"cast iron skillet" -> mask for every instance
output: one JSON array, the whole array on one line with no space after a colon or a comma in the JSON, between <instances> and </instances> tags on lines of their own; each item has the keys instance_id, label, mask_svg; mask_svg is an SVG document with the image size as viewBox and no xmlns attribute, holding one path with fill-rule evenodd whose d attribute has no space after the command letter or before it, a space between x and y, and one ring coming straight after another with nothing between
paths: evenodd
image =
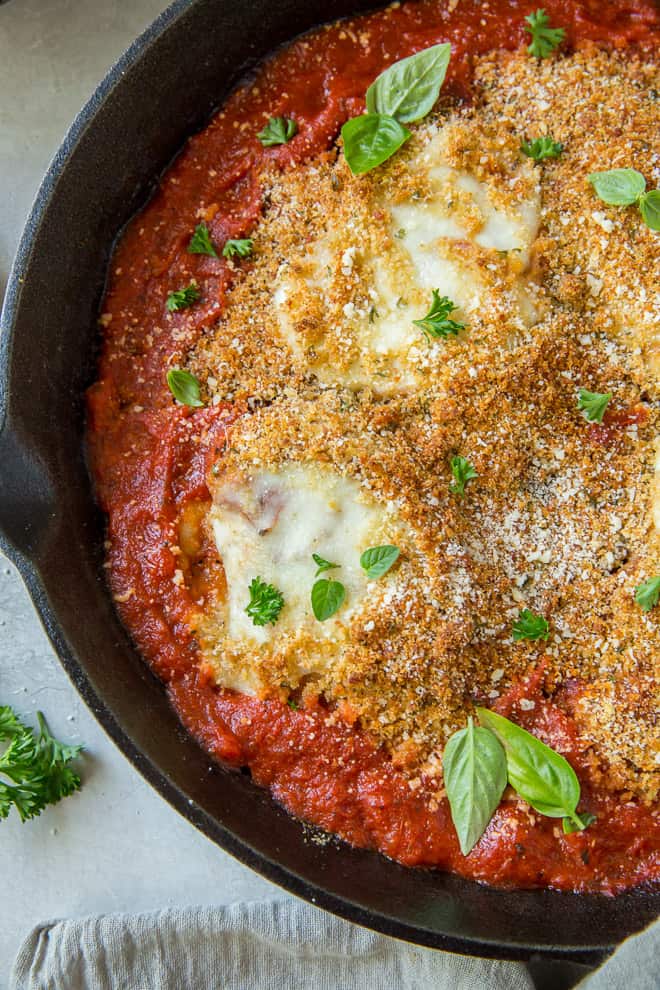
<instances>
[{"instance_id":1,"label":"cast iron skillet","mask_svg":"<svg viewBox=\"0 0 660 990\"><path fill-rule=\"evenodd\" d=\"M20 244L3 308L0 371L0 546L18 566L56 651L83 698L116 743L153 786L189 820L235 857L297 895L360 924L424 945L467 953L523 959L539 952L586 962L596 962L609 948L656 917L660 898L640 889L615 899L544 891L501 892L440 873L405 869L375 854L334 842L321 846L246 776L217 767L181 727L160 685L137 654L114 611L101 573L103 520L94 503L83 450L84 392L95 376L95 325L110 248L121 227L146 199L157 177L190 134L201 127L243 73L274 47L322 21L369 8L369 0L249 0L178 0L136 41L108 75L74 123L47 173Z\"/></svg>"}]
</instances>

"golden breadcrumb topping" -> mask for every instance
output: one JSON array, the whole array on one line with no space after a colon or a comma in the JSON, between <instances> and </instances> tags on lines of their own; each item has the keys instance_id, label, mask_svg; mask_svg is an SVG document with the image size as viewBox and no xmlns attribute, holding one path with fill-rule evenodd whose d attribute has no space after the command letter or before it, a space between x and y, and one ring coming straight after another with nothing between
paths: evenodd
<instances>
[{"instance_id":1,"label":"golden breadcrumb topping","mask_svg":"<svg viewBox=\"0 0 660 990\"><path fill-rule=\"evenodd\" d=\"M586 178L591 171L632 166L658 184L658 70L634 56L587 49L564 59L535 60L521 54L485 56L477 66L477 99L471 108L443 106L390 162L363 177L352 176L340 152L264 180L268 187L264 217L254 232L254 259L232 292L225 314L190 354L187 365L201 380L207 401L246 400L250 412L233 427L230 448L212 472L216 540L232 538L224 517L257 519L241 507L258 499L260 514L281 479L309 479L310 511L324 499L345 499L332 510L357 513L375 542L395 542L402 553L396 565L378 581L351 584L352 600L318 628L285 603L278 622L253 636L237 625L226 593L218 594L195 620L206 663L219 682L285 698L292 692L320 694L336 705L337 717L359 722L414 774L439 774L442 749L450 733L463 725L476 700L490 703L541 663L548 691L576 680L578 722L603 770L603 785L651 799L658 793L660 610L644 613L633 599L635 586L660 571L659 492L654 486L660 356L657 238L634 209L610 208L597 199ZM277 561L296 556L285 541L262 555L258 535L274 532L281 505L261 531L257 525L227 579L246 570L278 585ZM465 326L447 339L428 339L413 321L425 317L434 287L456 304L451 317ZM603 427L588 423L578 408L579 389L613 394ZM548 639L515 641L511 631L523 608L547 618ZM520 141L543 135L563 143L561 157L535 164L520 152ZM461 497L451 491L451 458L467 457L477 474ZM295 551L308 558L318 545L299 541Z\"/></svg>"}]
</instances>

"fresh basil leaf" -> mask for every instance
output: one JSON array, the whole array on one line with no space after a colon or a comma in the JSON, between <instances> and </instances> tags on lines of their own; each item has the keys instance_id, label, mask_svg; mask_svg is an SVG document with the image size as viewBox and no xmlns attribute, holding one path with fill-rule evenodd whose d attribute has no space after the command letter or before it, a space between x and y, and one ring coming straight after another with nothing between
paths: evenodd
<instances>
[{"instance_id":1,"label":"fresh basil leaf","mask_svg":"<svg viewBox=\"0 0 660 990\"><path fill-rule=\"evenodd\" d=\"M564 834L571 834L585 829L597 821L596 816L590 813L576 814L574 819L565 817L562 822Z\"/></svg>"},{"instance_id":2,"label":"fresh basil leaf","mask_svg":"<svg viewBox=\"0 0 660 990\"><path fill-rule=\"evenodd\" d=\"M410 131L393 118L385 115L370 113L347 120L341 131L344 144L344 152L346 160L353 174L357 175L365 173L381 164L392 156L410 136Z\"/></svg>"},{"instance_id":3,"label":"fresh basil leaf","mask_svg":"<svg viewBox=\"0 0 660 990\"><path fill-rule=\"evenodd\" d=\"M646 182L643 175L634 169L625 168L592 173L587 176L588 180L592 185L598 197L608 205L626 206L637 202L644 192L646 187Z\"/></svg>"},{"instance_id":4,"label":"fresh basil leaf","mask_svg":"<svg viewBox=\"0 0 660 990\"><path fill-rule=\"evenodd\" d=\"M367 549L361 554L360 561L361 566L365 571L369 579L376 579L382 576L389 571L400 555L400 551L396 546L390 545L382 545Z\"/></svg>"},{"instance_id":5,"label":"fresh basil leaf","mask_svg":"<svg viewBox=\"0 0 660 990\"><path fill-rule=\"evenodd\" d=\"M639 605L643 612L649 612L657 605L660 598L660 576L654 576L639 584L635 589L634 600Z\"/></svg>"},{"instance_id":6,"label":"fresh basil leaf","mask_svg":"<svg viewBox=\"0 0 660 990\"><path fill-rule=\"evenodd\" d=\"M315 574L315 577L327 570L338 568L341 566L327 560L318 554L312 552L312 557L317 566L317 570Z\"/></svg>"},{"instance_id":7,"label":"fresh basil leaf","mask_svg":"<svg viewBox=\"0 0 660 990\"><path fill-rule=\"evenodd\" d=\"M170 369L167 374L167 383L170 390L179 403L192 407L201 407L205 404L201 401L200 394L200 384L197 378L186 370L180 369Z\"/></svg>"},{"instance_id":8,"label":"fresh basil leaf","mask_svg":"<svg viewBox=\"0 0 660 990\"><path fill-rule=\"evenodd\" d=\"M318 621L324 621L336 613L343 603L346 594L344 585L339 582L326 579L319 579L314 583L311 593L311 601L314 614Z\"/></svg>"},{"instance_id":9,"label":"fresh basil leaf","mask_svg":"<svg viewBox=\"0 0 660 990\"><path fill-rule=\"evenodd\" d=\"M473 720L469 717L467 728L455 732L447 742L443 757L444 783L462 854L467 855L482 836L501 798L507 783L507 765L505 752L497 737L488 729L473 724Z\"/></svg>"},{"instance_id":10,"label":"fresh basil leaf","mask_svg":"<svg viewBox=\"0 0 660 990\"><path fill-rule=\"evenodd\" d=\"M477 708L477 714L482 725L495 733L505 749L507 761L508 780L517 793L539 813L550 817L561 818L567 817L577 824L576 808L580 797L580 786L575 772L566 760L539 739L506 718L487 709Z\"/></svg>"},{"instance_id":11,"label":"fresh basil leaf","mask_svg":"<svg viewBox=\"0 0 660 990\"><path fill-rule=\"evenodd\" d=\"M655 231L660 231L660 190L654 189L645 193L640 197L638 205L643 219L649 228Z\"/></svg>"},{"instance_id":12,"label":"fresh basil leaf","mask_svg":"<svg viewBox=\"0 0 660 990\"><path fill-rule=\"evenodd\" d=\"M395 63L379 75L366 92L366 105L369 114L379 114L389 116L403 123L419 120L430 112L438 98L440 90L446 74L451 52L451 44L443 43L428 48Z\"/></svg>"}]
</instances>

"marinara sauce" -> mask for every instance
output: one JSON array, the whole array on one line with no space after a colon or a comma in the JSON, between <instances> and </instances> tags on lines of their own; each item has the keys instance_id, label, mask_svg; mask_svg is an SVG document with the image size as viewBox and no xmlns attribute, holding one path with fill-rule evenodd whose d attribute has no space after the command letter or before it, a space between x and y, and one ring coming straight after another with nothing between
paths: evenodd
<instances>
[{"instance_id":1,"label":"marinara sauce","mask_svg":"<svg viewBox=\"0 0 660 990\"><path fill-rule=\"evenodd\" d=\"M461 856L446 801L411 787L389 759L361 730L330 719L321 704L295 712L285 705L218 689L198 673L199 656L188 618L214 568L212 548L198 547L192 561L182 561L178 525L183 512L202 511L210 498L205 481L207 465L222 454L233 421L249 411L232 405L196 410L175 406L165 381L166 371L220 315L234 274L224 259L190 255L186 249L194 226L204 219L215 243L247 235L260 216L262 199L259 177L265 166L289 168L331 147L345 119L363 112L365 89L387 65L433 44L451 41L452 55L444 91L469 101L474 57L495 48L514 49L528 42L523 19L538 5L520 0L462 0L458 3L419 0L329 26L303 36L265 62L249 83L237 89L203 131L190 139L144 210L128 226L114 253L101 319L104 331L98 381L89 391L89 445L98 498L108 517L108 575L119 613L151 667L163 679L182 721L215 758L250 767L255 782L267 787L290 812L337 834L355 845L375 848L403 864L441 867L493 885L616 892L659 876L657 833L650 809L599 788L571 711L578 684L547 697L541 669L499 699L496 708L566 755L581 779L581 809L595 813L598 822L582 833L563 835L559 821L542 817L513 797L502 802L482 839L468 857ZM660 19L654 0L544 0L551 23L565 28L567 48L589 40L611 47L657 44ZM265 149L255 137L267 116L293 116L300 132L291 144ZM168 314L164 304L168 291L194 279L203 289L202 300L190 310ZM618 424L609 420L593 440L612 443ZM536 701L532 712L518 707L521 697Z\"/></svg>"}]
</instances>

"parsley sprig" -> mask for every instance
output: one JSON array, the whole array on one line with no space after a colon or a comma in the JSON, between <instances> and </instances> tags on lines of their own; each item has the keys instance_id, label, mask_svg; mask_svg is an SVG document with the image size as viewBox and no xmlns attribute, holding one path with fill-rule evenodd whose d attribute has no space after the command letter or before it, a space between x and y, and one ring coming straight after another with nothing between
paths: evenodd
<instances>
[{"instance_id":1,"label":"parsley sprig","mask_svg":"<svg viewBox=\"0 0 660 990\"><path fill-rule=\"evenodd\" d=\"M414 325L419 326L428 340L435 339L446 339L453 335L457 336L460 331L465 328L465 324L449 319L450 314L458 307L447 296L441 296L438 289L432 291L432 301L429 311L423 319L413 320Z\"/></svg>"},{"instance_id":2,"label":"parsley sprig","mask_svg":"<svg viewBox=\"0 0 660 990\"><path fill-rule=\"evenodd\" d=\"M82 747L65 745L57 741L50 733L42 713L37 713L39 735L24 724L9 706L0 706L0 741L9 744L0 758L0 819L7 819L12 807L16 808L22 822L37 816L50 804L54 804L78 790L81 785L80 776L68 765L80 754Z\"/></svg>"},{"instance_id":3,"label":"parsley sprig","mask_svg":"<svg viewBox=\"0 0 660 990\"><path fill-rule=\"evenodd\" d=\"M252 620L254 626L264 626L269 623L274 627L284 606L284 595L272 584L262 581L260 577L252 578L249 589L250 595L250 600L245 607L246 612Z\"/></svg>"},{"instance_id":4,"label":"parsley sprig","mask_svg":"<svg viewBox=\"0 0 660 990\"><path fill-rule=\"evenodd\" d=\"M205 223L200 223L195 228L194 232L187 249L188 253L195 254L200 254L214 257L218 256L212 241L209 229Z\"/></svg>"},{"instance_id":5,"label":"parsley sprig","mask_svg":"<svg viewBox=\"0 0 660 990\"><path fill-rule=\"evenodd\" d=\"M601 423L605 412L609 403L612 398L612 393L602 393L592 392L580 387L578 401L578 408L584 412L585 419L589 422Z\"/></svg>"},{"instance_id":6,"label":"parsley sprig","mask_svg":"<svg viewBox=\"0 0 660 990\"><path fill-rule=\"evenodd\" d=\"M563 144L555 141L548 134L534 139L530 141L525 140L521 142L520 149L522 153L536 162L540 162L546 159L551 159L558 158L563 151Z\"/></svg>"},{"instance_id":7,"label":"parsley sprig","mask_svg":"<svg viewBox=\"0 0 660 990\"><path fill-rule=\"evenodd\" d=\"M191 307L200 298L201 294L196 284L192 282L188 287L170 292L166 301L166 307L168 311L174 312Z\"/></svg>"},{"instance_id":8,"label":"parsley sprig","mask_svg":"<svg viewBox=\"0 0 660 990\"><path fill-rule=\"evenodd\" d=\"M459 455L451 457L450 466L454 480L449 487L450 492L461 498L465 495L465 487L468 482L478 477L478 474L470 461Z\"/></svg>"},{"instance_id":9,"label":"parsley sprig","mask_svg":"<svg viewBox=\"0 0 660 990\"><path fill-rule=\"evenodd\" d=\"M259 140L264 147L270 147L288 143L296 134L298 130L298 126L296 121L282 116L282 117L271 118L257 136Z\"/></svg>"},{"instance_id":10,"label":"parsley sprig","mask_svg":"<svg viewBox=\"0 0 660 990\"><path fill-rule=\"evenodd\" d=\"M538 640L547 640L550 633L548 621L542 615L533 613L530 609L521 609L518 620L513 625L512 633L514 641L529 640L533 641Z\"/></svg>"},{"instance_id":11,"label":"parsley sprig","mask_svg":"<svg viewBox=\"0 0 660 990\"><path fill-rule=\"evenodd\" d=\"M223 257L228 258L236 257L245 258L249 257L253 250L253 238L246 238L244 239L231 239L227 240L223 248L222 253Z\"/></svg>"},{"instance_id":12,"label":"parsley sprig","mask_svg":"<svg viewBox=\"0 0 660 990\"><path fill-rule=\"evenodd\" d=\"M550 20L545 10L541 8L525 17L526 24L525 29L531 36L531 43L528 47L528 52L535 57L542 58L548 57L564 40L565 32L563 28L550 28Z\"/></svg>"}]
</instances>

